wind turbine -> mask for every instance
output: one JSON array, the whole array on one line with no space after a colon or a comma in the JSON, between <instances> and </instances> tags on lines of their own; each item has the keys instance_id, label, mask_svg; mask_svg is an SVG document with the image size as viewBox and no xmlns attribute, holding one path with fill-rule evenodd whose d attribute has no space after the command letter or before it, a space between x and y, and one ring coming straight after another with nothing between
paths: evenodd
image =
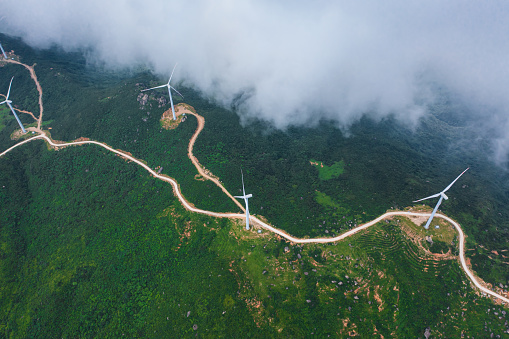
<instances>
[{"instance_id":1,"label":"wind turbine","mask_svg":"<svg viewBox=\"0 0 509 339\"><path fill-rule=\"evenodd\" d=\"M6 60L7 58L6 54L1 44L0 42L0 48L3 55Z\"/></svg>"},{"instance_id":2,"label":"wind turbine","mask_svg":"<svg viewBox=\"0 0 509 339\"><path fill-rule=\"evenodd\" d=\"M441 192L425 198L414 201L415 202L423 201L424 200L437 197L440 196L440 198L425 226L423 228L428 229L431 222L443 199L447 200L448 198L445 194L446 191L450 189L455 182L470 168L465 169L460 175Z\"/></svg>"},{"instance_id":3,"label":"wind turbine","mask_svg":"<svg viewBox=\"0 0 509 339\"><path fill-rule=\"evenodd\" d=\"M23 126L16 113L11 105L12 102L9 98L12 82L14 77L12 77L11 80L6 98L7 99L2 102L0 102L0 104L4 104L5 103L8 105L15 117L23 132L24 133L26 133L26 131Z\"/></svg>"},{"instance_id":4,"label":"wind turbine","mask_svg":"<svg viewBox=\"0 0 509 339\"><path fill-rule=\"evenodd\" d=\"M173 115L173 120L176 120L176 117L173 102L171 93L171 89L172 89L177 93L183 98L184 98L182 94L179 92L173 87L170 84L171 79L174 71L177 64L175 64L169 80L168 83L163 85L147 89L140 91L142 92L154 89L166 87L168 88L171 106L172 111Z\"/></svg>"},{"instance_id":5,"label":"wind turbine","mask_svg":"<svg viewBox=\"0 0 509 339\"><path fill-rule=\"evenodd\" d=\"M252 198L252 194L250 194L246 195L245 193L243 177L243 173L241 169L242 180L243 188L243 196L234 196L235 198L244 199L246 208L245 207L246 213L246 230L249 230L249 213L248 202L248 198Z\"/></svg>"}]
</instances>

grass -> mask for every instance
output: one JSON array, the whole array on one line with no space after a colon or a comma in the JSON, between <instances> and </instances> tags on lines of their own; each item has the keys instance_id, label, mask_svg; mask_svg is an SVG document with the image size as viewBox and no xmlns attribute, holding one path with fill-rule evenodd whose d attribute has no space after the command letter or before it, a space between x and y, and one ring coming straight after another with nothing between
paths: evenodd
<instances>
[{"instance_id":1,"label":"grass","mask_svg":"<svg viewBox=\"0 0 509 339\"><path fill-rule=\"evenodd\" d=\"M331 197L324 193L317 191L315 193L315 198L316 202L325 207L331 209L333 209L336 216L340 216L347 215L349 214L350 210L339 203L338 203L331 198Z\"/></svg>"},{"instance_id":2,"label":"grass","mask_svg":"<svg viewBox=\"0 0 509 339\"><path fill-rule=\"evenodd\" d=\"M311 165L315 166L318 169L319 173L319 178L324 181L329 180L335 178L337 178L344 173L345 165L344 161L343 160L334 162L334 164L330 166L324 165L323 162L312 159L310 161Z\"/></svg>"}]
</instances>

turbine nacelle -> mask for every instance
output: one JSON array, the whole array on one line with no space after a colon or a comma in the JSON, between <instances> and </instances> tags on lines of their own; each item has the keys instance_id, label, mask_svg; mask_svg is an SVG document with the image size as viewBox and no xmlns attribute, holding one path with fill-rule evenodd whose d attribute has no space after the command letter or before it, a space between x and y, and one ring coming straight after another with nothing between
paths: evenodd
<instances>
[{"instance_id":1,"label":"turbine nacelle","mask_svg":"<svg viewBox=\"0 0 509 339\"><path fill-rule=\"evenodd\" d=\"M442 197L446 200L448 200L447 194L446 196L445 193L442 192L440 193L441 197Z\"/></svg>"},{"instance_id":2,"label":"turbine nacelle","mask_svg":"<svg viewBox=\"0 0 509 339\"><path fill-rule=\"evenodd\" d=\"M247 194L249 195L238 196L234 196L235 198L242 199L247 199L252 197L252 194Z\"/></svg>"},{"instance_id":3,"label":"turbine nacelle","mask_svg":"<svg viewBox=\"0 0 509 339\"><path fill-rule=\"evenodd\" d=\"M171 92L172 89L177 93L183 98L183 95L170 85L171 80L176 66L178 64L175 64L168 82L169 83L162 85L140 91L142 92L154 89L167 87L170 99L171 108L173 116L173 120L176 120L176 116L173 103Z\"/></svg>"}]
</instances>

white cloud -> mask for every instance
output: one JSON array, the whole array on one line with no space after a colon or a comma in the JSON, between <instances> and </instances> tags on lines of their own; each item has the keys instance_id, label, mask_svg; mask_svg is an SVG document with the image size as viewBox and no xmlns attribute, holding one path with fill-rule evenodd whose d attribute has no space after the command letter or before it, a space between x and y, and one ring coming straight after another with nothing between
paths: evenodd
<instances>
[{"instance_id":1,"label":"white cloud","mask_svg":"<svg viewBox=\"0 0 509 339\"><path fill-rule=\"evenodd\" d=\"M451 0L362 2L326 0L316 1L220 0L173 1L169 0L123 1L16 0L1 3L3 19L0 23L0 31L21 36L30 44L41 48L56 43L70 50L83 47L91 47L97 59L113 67L149 63L160 76L166 77L175 63L180 62L175 77L228 105L241 91L246 90L252 95L244 101L241 112L244 117L261 117L282 128L290 124L303 124L323 118L331 119L346 127L365 113L378 118L391 114L413 126L425 112L425 104L433 99L429 86L437 83L477 107L485 107L475 117L482 117L485 126L496 129L499 156L504 158L509 148L507 109L509 105L509 96L505 93L509 87L509 3L504 1L468 2ZM498 125L490 125L491 118Z\"/></svg>"}]
</instances>

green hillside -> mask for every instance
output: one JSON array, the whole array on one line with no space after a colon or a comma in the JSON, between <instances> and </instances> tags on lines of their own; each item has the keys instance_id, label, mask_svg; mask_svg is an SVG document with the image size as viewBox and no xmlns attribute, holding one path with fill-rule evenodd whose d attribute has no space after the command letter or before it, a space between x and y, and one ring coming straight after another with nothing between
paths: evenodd
<instances>
[{"instance_id":1,"label":"green hillside","mask_svg":"<svg viewBox=\"0 0 509 339\"><path fill-rule=\"evenodd\" d=\"M93 145L50 150L40 141L33 141L0 158L0 337L238 337L352 337L422 337L428 327L433 337L487 336L508 331L506 310L474 291L454 256L457 252L457 240L445 223L435 235L434 245L416 239L419 228L403 217L385 221L342 242L325 245L294 245L264 231L244 232L242 222L207 217L186 211L174 196L170 185L154 178L143 169ZM467 254L476 273L488 283L508 286L507 252L509 205L507 173L488 161L485 148L462 150L460 143L469 132L467 127L449 120L446 101L430 108L432 114L413 132L391 119L376 121L365 118L355 124L348 137L326 120L314 126L276 130L260 120L242 126L236 112L219 107L190 88L177 87L206 122L193 154L235 194L241 191L240 171L242 167L247 193L252 193L250 212L266 218L273 225L299 237L335 236L392 208L411 206L413 200L438 192L468 166L472 167L448 193L450 198L440 209L463 225L467 238ZM139 92L158 80L148 72L113 73L86 65L83 56L54 50L36 52L17 40L0 34L5 49L14 49L24 63L33 64L44 91L44 118L54 140L70 141L83 136L129 152L178 181L184 196L198 208L220 212L241 212L214 183L194 179L197 172L187 156L187 145L198 124L191 116L175 130L161 129L159 119L168 106L164 91L151 93L144 103ZM37 112L37 92L26 70L16 65L4 65L0 74L0 94L6 89L13 74L17 83L11 94L22 109ZM0 110L0 143L2 151L15 143L9 137L18 124ZM22 115L23 123L31 122L28 116Z\"/></svg>"}]
</instances>

